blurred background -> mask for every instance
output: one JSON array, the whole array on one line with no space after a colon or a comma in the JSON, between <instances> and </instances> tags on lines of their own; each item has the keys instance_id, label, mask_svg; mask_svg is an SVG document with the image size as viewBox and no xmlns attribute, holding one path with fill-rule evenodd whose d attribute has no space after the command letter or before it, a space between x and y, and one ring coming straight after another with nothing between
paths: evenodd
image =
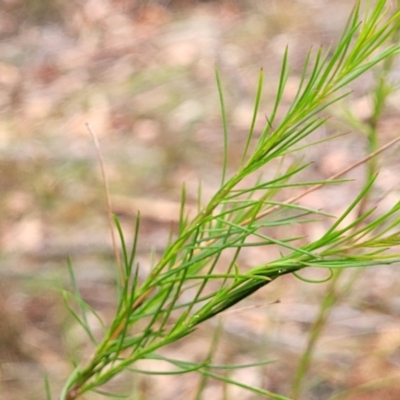
<instances>
[{"instance_id":1,"label":"blurred background","mask_svg":"<svg viewBox=\"0 0 400 400\"><path fill-rule=\"evenodd\" d=\"M345 0L158 0L0 0L0 396L6 400L45 399L43 377L48 375L55 398L71 370L71 361L78 362L93 351L66 308L60 288L71 288L66 259L71 258L82 295L107 322L111 320L115 303L115 265L110 237L105 196L95 148L85 123L89 123L101 143L114 208L130 240L137 210L142 212L139 260L144 275L148 269L150 251L161 252L172 223L177 222L181 185L186 182L188 202L195 204L199 180L206 199L218 188L223 147L222 126L214 66L218 67L225 90L230 134L229 166L233 171L239 160L251 121L259 70L264 68L265 86L257 130L263 129L274 98L283 52L289 45L291 73L283 104L288 104L296 91L303 62L310 47L328 46L338 40L354 2ZM316 351L313 366L305 381L304 400L330 399L336 392L351 389L346 399L400 399L400 282L394 266L366 270L353 286L348 296L336 305ZM310 327L316 316L327 285L312 285L287 276L264 288L224 317L221 337L215 357L215 364L245 364L274 359L274 364L227 373L234 379L288 396L297 362L305 347ZM374 74L370 74L353 84L353 92L343 104L334 106L328 124L317 132L317 138L352 131L334 143L305 150L304 157L313 162L306 178L325 178L365 156L366 137L347 122L342 109L347 108L361 123L370 117ZM125 375L108 387L128 394L128 399L194 399L199 383L199 376L139 376ZM312 194L304 204L339 214L363 184L363 169L350 175L359 181ZM165 350L170 357L202 361L207 354L218 320L207 322L192 336ZM386 153L377 187L385 196L381 203L388 208L397 200L400 181L396 151ZM399 135L399 93L393 93L379 127L381 144ZM261 398L240 388L209 381L202 396L208 400ZM270 256L259 247L248 253L247 266L262 262ZM302 233L317 238L325 227L314 223ZM84 399L96 399L102 396L88 393ZM393 73L394 82L400 77L398 68Z\"/></svg>"}]
</instances>

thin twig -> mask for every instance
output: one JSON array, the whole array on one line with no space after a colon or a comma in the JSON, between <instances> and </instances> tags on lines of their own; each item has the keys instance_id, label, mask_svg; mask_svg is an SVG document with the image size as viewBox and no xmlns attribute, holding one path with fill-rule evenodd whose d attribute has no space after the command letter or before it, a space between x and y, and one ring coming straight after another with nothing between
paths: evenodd
<instances>
[{"instance_id":1,"label":"thin twig","mask_svg":"<svg viewBox=\"0 0 400 400\"><path fill-rule=\"evenodd\" d=\"M348 172L363 164L364 164L396 143L400 141L400 136L399 136L369 155L358 161L354 163L342 170L326 179L326 181L331 181L336 179L342 176ZM300 199L308 194L313 192L319 189L325 185L325 183L321 183L311 187L303 192L286 200L283 204L291 204ZM257 215L256 219L260 219L282 207L282 204L276 205L261 213ZM242 222L241 225L245 226L251 221L249 219Z\"/></svg>"},{"instance_id":2,"label":"thin twig","mask_svg":"<svg viewBox=\"0 0 400 400\"><path fill-rule=\"evenodd\" d=\"M86 126L93 140L101 170L107 204L108 216L110 226L110 230L113 248L115 255L120 281L122 283L124 278L121 261L120 254L117 247L115 235L114 230L114 225L112 207L108 183L105 171L104 160L102 154L100 145L97 136L88 123L85 123Z\"/></svg>"},{"instance_id":3,"label":"thin twig","mask_svg":"<svg viewBox=\"0 0 400 400\"><path fill-rule=\"evenodd\" d=\"M281 204L273 206L265 211L257 215L255 218L253 217L243 221L239 225L244 227L255 220L253 219L258 220L270 214L280 208L286 204L291 204L310 193L323 187L326 183L322 183L313 186L298 195L292 197L288 199ZM348 172L365 163L382 152L396 143L400 141L400 136L399 136L369 155L358 161L354 163L342 170L326 179L326 181L331 181L336 179L342 176ZM211 239L203 243L203 247L212 245L217 239ZM179 260L170 268L177 268L182 264L183 260ZM201 250L199 249L195 249L192 254L198 254Z\"/></svg>"}]
</instances>

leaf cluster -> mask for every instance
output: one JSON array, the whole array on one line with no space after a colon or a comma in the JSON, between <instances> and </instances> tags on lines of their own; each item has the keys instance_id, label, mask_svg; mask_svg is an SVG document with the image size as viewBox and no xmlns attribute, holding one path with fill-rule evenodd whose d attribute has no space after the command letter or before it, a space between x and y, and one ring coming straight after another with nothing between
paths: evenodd
<instances>
[{"instance_id":1,"label":"leaf cluster","mask_svg":"<svg viewBox=\"0 0 400 400\"><path fill-rule=\"evenodd\" d=\"M221 79L217 71L217 80L224 125L224 140L225 146L221 185L219 189L206 205L202 207L200 186L197 216L190 218L186 208L186 190L183 186L178 233L172 233L164 252L144 281L139 280L139 266L136 261L140 223L140 214L136 220L134 242L129 250L119 222L115 219L122 245L123 273L119 282L118 301L114 322L105 330L103 339L98 344L92 334L85 315L92 310L81 301L76 284L74 294L65 294L67 298L76 300L82 312L74 314L97 348L86 365L77 366L66 383L60 398L71 400L90 390L94 390L141 359L162 359L157 350L192 333L199 324L219 314L282 275L294 273L308 267L324 268L328 270L381 265L400 261L400 254L391 250L400 244L400 202L383 215L376 215L374 208L364 210L355 220L348 222L347 218L359 205L373 185L376 175L372 177L342 215L336 219L320 210L309 209L298 204L298 200L304 195L325 185L345 184L340 174L320 182L296 182L295 177L308 166L296 162L278 171L272 179L256 178L261 168L301 149L300 142L326 122L321 112L348 94L346 88L350 83L380 62L400 52L399 44L384 46L399 26L400 12L389 14L385 0L378 0L360 22L360 1L356 5L335 48L308 52L297 92L286 114L278 121L278 115L289 74L288 49L284 54L275 102L267 124L261 133L255 138L255 122L258 115L263 88L263 71L259 77L253 117L239 168L233 175L228 174L228 130ZM293 224L305 224L318 218L328 218L334 221L321 238L310 242L304 237L300 246L298 237L277 238L266 233L277 227L286 228L289 233ZM240 267L239 254L248 246L278 247L281 255L275 260L246 268ZM222 379L208 359L200 365L162 358L174 365L177 373L195 371L217 379ZM277 201L278 195L282 190L295 187L300 190L300 194L285 201ZM285 398L260 389L250 388L258 393L277 399Z\"/></svg>"}]
</instances>

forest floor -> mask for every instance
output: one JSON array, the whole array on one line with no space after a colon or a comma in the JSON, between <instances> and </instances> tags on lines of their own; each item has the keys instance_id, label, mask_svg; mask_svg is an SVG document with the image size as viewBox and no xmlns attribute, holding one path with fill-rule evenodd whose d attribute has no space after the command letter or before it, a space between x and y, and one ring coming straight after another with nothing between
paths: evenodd
<instances>
[{"instance_id":1,"label":"forest floor","mask_svg":"<svg viewBox=\"0 0 400 400\"><path fill-rule=\"evenodd\" d=\"M265 75L265 87L256 130L262 130L274 99L283 53L288 45L291 70L284 102L287 106L293 98L308 49L332 45L339 37L353 4L345 0L170 1L92 0L77 2L12 0L3 2L0 17L0 396L8 400L44 400L44 377L47 373L55 398L71 370L71 363L90 353L88 342L64 305L61 288L70 288L67 260L71 259L83 297L108 322L115 306L115 266L102 179L93 143L85 123L89 123L101 144L114 209L130 240L137 210L141 210L142 220L138 257L143 275L149 270L151 250L156 256L163 248L171 225L178 220L181 185L185 181L188 201L195 204L199 180L207 199L218 187L223 148L223 134L215 72L217 65L225 92L230 133L229 169L235 170L251 121L258 78L261 66ZM363 271L348 292L333 308L330 320L317 346L304 389L304 400L323 400L348 389L347 400L398 400L400 396L400 283L397 267L378 267ZM253 295L224 317L222 337L215 358L215 364L246 364L275 359L269 366L230 371L231 378L289 396L294 372L328 284L309 284L287 275ZM372 73L354 84L351 96L330 110L330 121L316 133L316 139L351 132L335 141L304 152L305 159L313 162L306 179L324 179L365 156L367 138L346 119L346 109L362 122L369 118L374 81ZM131 399L194 400L200 377L193 373L186 376L122 376L115 384ZM349 175L355 181L320 191L305 199L305 205L339 214L364 184L362 167ZM192 336L165 350L173 358L187 357L199 361L206 355L218 320L210 320ZM400 186L399 159L390 149L382 160L378 187L387 208L397 200ZM379 128L382 145L400 134L399 93L392 94ZM238 387L227 387L211 380L202 395L209 400L232 399L250 400L260 398ZM264 262L269 256L266 250L258 248L248 252L244 264L249 266ZM316 238L325 226L315 223L299 234ZM84 399L96 399L101 396L92 393Z\"/></svg>"}]
</instances>

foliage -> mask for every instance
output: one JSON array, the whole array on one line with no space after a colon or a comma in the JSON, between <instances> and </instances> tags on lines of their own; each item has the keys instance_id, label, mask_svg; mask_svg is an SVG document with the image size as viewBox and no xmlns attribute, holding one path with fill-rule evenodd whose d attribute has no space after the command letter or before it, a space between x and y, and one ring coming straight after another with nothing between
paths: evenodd
<instances>
[{"instance_id":1,"label":"foliage","mask_svg":"<svg viewBox=\"0 0 400 400\"><path fill-rule=\"evenodd\" d=\"M225 147L220 188L206 205L202 204L200 187L197 216L190 217L186 207L186 190L183 186L178 233L172 233L161 258L155 262L150 273L144 281L139 280L139 266L135 260L140 226L140 214L136 220L134 242L129 250L119 223L115 218L122 246L122 264L117 284L119 298L114 319L98 344L91 331L85 314L95 312L81 300L76 283L73 295L65 292L66 301L75 300L79 306L80 313L71 310L96 347L88 363L75 367L60 396L60 400L73 400L88 391L95 391L102 385L123 371L133 367L136 361L146 359L167 361L175 367L176 373L197 372L205 376L223 380L227 383L246 386L219 375L208 358L200 365L166 358L157 353L159 349L192 333L199 324L219 314L282 275L294 274L307 267L323 268L329 271L396 263L400 260L400 254L390 250L400 243L400 231L396 230L400 222L400 202L383 215L376 215L373 208L364 208L355 219L349 222L348 215L358 208L370 191L377 176L372 173L364 187L340 217L336 218L327 231L318 240L310 241L306 238L290 237L276 238L266 234L266 228L283 227L289 232L292 224L305 224L318 218L335 218L326 213L301 206L297 201L305 195L326 185L346 184L344 179L338 179L352 168L370 160L384 149L377 149L358 163L324 181L293 183L296 176L308 166L297 161L279 170L273 178L266 179L259 175L262 169L302 149L301 142L327 121L321 112L348 94L348 85L377 64L399 53L400 45L389 43L400 22L400 11L390 14L385 0L379 0L369 9L360 23L360 3L357 2L336 48L308 52L296 96L282 118L277 117L289 75L288 50L284 54L275 103L264 129L256 138L255 123L259 110L263 86L263 71L260 72L253 117L240 166L232 175L228 169L228 130L221 79L217 71L217 81L224 125L224 143ZM282 255L273 261L253 266L245 271L239 264L239 253L248 246L278 246ZM283 190L295 187L304 191L284 201L277 200ZM282 396L255 387L246 387L255 393L275 399L286 399ZM222 259L226 269L221 272Z\"/></svg>"}]
</instances>

